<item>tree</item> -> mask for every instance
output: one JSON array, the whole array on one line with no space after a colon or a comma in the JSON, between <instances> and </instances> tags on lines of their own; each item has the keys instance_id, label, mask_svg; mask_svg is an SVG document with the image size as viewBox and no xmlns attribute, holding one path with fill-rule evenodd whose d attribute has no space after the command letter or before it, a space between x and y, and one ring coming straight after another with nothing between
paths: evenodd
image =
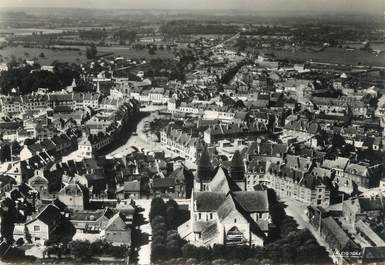
<instances>
[{"instance_id":1,"label":"tree","mask_svg":"<svg viewBox=\"0 0 385 265\"><path fill-rule=\"evenodd\" d=\"M167 224L169 229L173 229L177 227L178 225L179 207L175 200L171 199L166 203L166 209L167 207L166 214L166 218Z\"/></svg>"},{"instance_id":2,"label":"tree","mask_svg":"<svg viewBox=\"0 0 385 265\"><path fill-rule=\"evenodd\" d=\"M344 137L339 134L335 134L333 135L332 144L334 148L341 148L345 145L345 141Z\"/></svg>"},{"instance_id":3,"label":"tree","mask_svg":"<svg viewBox=\"0 0 385 265\"><path fill-rule=\"evenodd\" d=\"M154 198L151 203L151 207L149 217L149 218L151 222L153 218L157 216L161 216L165 217L166 211L166 207L164 202L163 199L159 198Z\"/></svg>"},{"instance_id":4,"label":"tree","mask_svg":"<svg viewBox=\"0 0 385 265\"><path fill-rule=\"evenodd\" d=\"M115 258L119 259L126 258L128 253L128 248L126 246L122 245L123 246L111 246L109 249L109 254Z\"/></svg>"},{"instance_id":5,"label":"tree","mask_svg":"<svg viewBox=\"0 0 385 265\"><path fill-rule=\"evenodd\" d=\"M91 245L89 241L87 240L84 241L80 240L75 240L70 243L70 247L71 253L77 259L82 260L80 261L86 260L90 260L88 259L92 258L93 254L91 250Z\"/></svg>"},{"instance_id":6,"label":"tree","mask_svg":"<svg viewBox=\"0 0 385 265\"><path fill-rule=\"evenodd\" d=\"M151 55L155 55L156 54L156 50L155 50L154 46L152 46L148 49L148 53Z\"/></svg>"},{"instance_id":7,"label":"tree","mask_svg":"<svg viewBox=\"0 0 385 265\"><path fill-rule=\"evenodd\" d=\"M214 245L212 249L212 254L214 259L219 259L223 258L226 254L226 249L224 245Z\"/></svg>"},{"instance_id":8,"label":"tree","mask_svg":"<svg viewBox=\"0 0 385 265\"><path fill-rule=\"evenodd\" d=\"M198 254L198 250L197 249L194 245L188 244L187 244L182 247L182 256L187 259L190 258L197 258Z\"/></svg>"},{"instance_id":9,"label":"tree","mask_svg":"<svg viewBox=\"0 0 385 265\"><path fill-rule=\"evenodd\" d=\"M45 55L42 51L39 55L40 58L45 58Z\"/></svg>"},{"instance_id":10,"label":"tree","mask_svg":"<svg viewBox=\"0 0 385 265\"><path fill-rule=\"evenodd\" d=\"M274 224L277 226L280 226L286 215L285 211L283 208L282 204L276 203L271 206L270 211L272 222Z\"/></svg>"},{"instance_id":11,"label":"tree","mask_svg":"<svg viewBox=\"0 0 385 265\"><path fill-rule=\"evenodd\" d=\"M156 261L160 259L165 259L167 257L167 253L166 246L163 244L152 244L151 255L151 259L152 261Z\"/></svg>"},{"instance_id":12,"label":"tree","mask_svg":"<svg viewBox=\"0 0 385 265\"><path fill-rule=\"evenodd\" d=\"M91 47L87 47L86 50L86 55L87 59L95 59L97 54L97 49L95 44L93 43L89 46Z\"/></svg>"},{"instance_id":13,"label":"tree","mask_svg":"<svg viewBox=\"0 0 385 265\"><path fill-rule=\"evenodd\" d=\"M165 223L166 221L166 219L162 216L156 215L158 216L153 217L153 218L150 223L151 223L151 226L152 228L157 224L161 223Z\"/></svg>"}]
</instances>

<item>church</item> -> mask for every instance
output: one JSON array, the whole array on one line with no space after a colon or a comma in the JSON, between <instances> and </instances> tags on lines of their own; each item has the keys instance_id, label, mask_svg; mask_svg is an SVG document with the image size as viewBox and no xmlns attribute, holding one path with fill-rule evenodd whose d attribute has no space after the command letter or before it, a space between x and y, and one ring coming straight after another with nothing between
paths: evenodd
<instances>
[{"instance_id":1,"label":"church","mask_svg":"<svg viewBox=\"0 0 385 265\"><path fill-rule=\"evenodd\" d=\"M262 246L268 235L269 225L271 221L269 210L269 203L267 190L250 191L246 191L246 183L244 165L240 154L236 152L229 164L228 170L224 165L220 165L214 168L212 164L207 150L204 150L199 158L197 173L194 183L194 190L192 194L189 208L191 213L189 220L178 228L179 235L191 244L199 246L212 246L216 244L229 245L239 245L243 244L248 245Z\"/></svg>"}]
</instances>

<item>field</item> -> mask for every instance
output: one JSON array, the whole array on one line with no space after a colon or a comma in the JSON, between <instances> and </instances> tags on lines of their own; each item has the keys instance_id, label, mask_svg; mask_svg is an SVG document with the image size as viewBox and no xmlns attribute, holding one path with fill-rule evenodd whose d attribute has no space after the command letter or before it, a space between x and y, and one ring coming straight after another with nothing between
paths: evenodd
<instances>
[{"instance_id":1,"label":"field","mask_svg":"<svg viewBox=\"0 0 385 265\"><path fill-rule=\"evenodd\" d=\"M61 62L76 63L83 63L87 61L85 54L86 46L70 46L73 48L79 48L81 51L65 50L57 50L38 48L25 48L21 46L15 47L6 47L0 50L0 62L2 58L6 62L10 60L12 55L16 57L16 59L20 58L24 60L31 60L36 57L39 63L45 65L49 65L56 60ZM147 60L157 58L173 58L173 55L171 51L163 50L164 51L158 50L155 55L150 55L147 50L143 50L137 51L129 47L119 46L115 46L111 47L98 47L98 53L101 54L113 52L114 56L123 56L126 58L144 58ZM44 53L45 57L43 58L39 57L40 53Z\"/></svg>"},{"instance_id":2,"label":"field","mask_svg":"<svg viewBox=\"0 0 385 265\"><path fill-rule=\"evenodd\" d=\"M282 59L286 58L290 60L297 60L302 62L311 60L315 62L319 62L337 64L356 65L360 64L364 65L379 66L385 66L385 55L383 54L377 55L364 51L357 50L353 51L348 51L344 49L336 48L328 48L323 51L319 52L303 51L298 50L293 52L273 49L263 49L259 51L266 53L274 53L278 59Z\"/></svg>"},{"instance_id":3,"label":"field","mask_svg":"<svg viewBox=\"0 0 385 265\"><path fill-rule=\"evenodd\" d=\"M373 50L378 50L385 51L385 43L371 43L370 46ZM356 44L347 44L345 45L351 47L356 48L362 48L365 46L362 43L358 44L354 43Z\"/></svg>"}]
</instances>

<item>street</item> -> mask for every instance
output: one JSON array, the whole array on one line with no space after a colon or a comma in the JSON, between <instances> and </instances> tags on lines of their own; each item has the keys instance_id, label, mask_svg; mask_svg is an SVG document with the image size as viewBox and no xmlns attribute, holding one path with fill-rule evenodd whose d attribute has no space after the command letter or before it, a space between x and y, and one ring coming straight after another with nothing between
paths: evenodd
<instances>
[{"instance_id":1,"label":"street","mask_svg":"<svg viewBox=\"0 0 385 265\"><path fill-rule=\"evenodd\" d=\"M152 231L151 226L149 220L149 216L151 204L151 199L146 200L142 199L144 200L135 200L136 204L141 207L144 208L144 212L142 212L144 219L146 223L140 227L141 232L149 235L148 239L149 239L147 244L140 247L138 254L138 264L141 265L146 265L150 264L151 260L151 237Z\"/></svg>"},{"instance_id":2,"label":"street","mask_svg":"<svg viewBox=\"0 0 385 265\"><path fill-rule=\"evenodd\" d=\"M317 241L319 245L323 246L329 254L329 257L333 260L334 264L338 262L337 258L334 256L333 252L329 247L329 246L316 230L309 222L305 212L307 208L307 205L303 203L290 198L281 198L281 201L285 203L288 207L284 209L289 216L293 217L299 226L300 229L308 229L312 234Z\"/></svg>"}]
</instances>

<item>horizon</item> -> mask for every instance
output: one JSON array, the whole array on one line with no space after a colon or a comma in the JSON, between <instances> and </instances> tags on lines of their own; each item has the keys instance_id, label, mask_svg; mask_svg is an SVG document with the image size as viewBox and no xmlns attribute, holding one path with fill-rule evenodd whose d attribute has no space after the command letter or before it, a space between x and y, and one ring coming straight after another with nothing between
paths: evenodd
<instances>
[{"instance_id":1,"label":"horizon","mask_svg":"<svg viewBox=\"0 0 385 265\"><path fill-rule=\"evenodd\" d=\"M69 0L53 0L49 1L45 0L20 0L16 1L8 0L2 0L0 3L0 8L11 10L14 9L68 9L91 10L121 10L152 11L189 11L193 12L212 11L237 11L240 13L259 13L263 12L274 13L317 13L322 14L326 13L343 14L372 14L383 15L385 10L384 5L384 1L378 0L370 0L364 2L360 0L269 0L205 0L144 0L140 1L136 0L127 2L123 0L112 0L107 4L101 0L85 0L81 1Z\"/></svg>"}]
</instances>

